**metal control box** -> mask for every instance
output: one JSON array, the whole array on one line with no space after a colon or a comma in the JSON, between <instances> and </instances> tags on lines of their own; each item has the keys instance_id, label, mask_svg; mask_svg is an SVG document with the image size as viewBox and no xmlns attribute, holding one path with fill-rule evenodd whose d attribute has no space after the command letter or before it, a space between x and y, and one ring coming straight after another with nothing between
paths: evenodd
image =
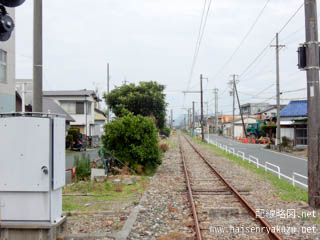
<instances>
[{"instance_id":1,"label":"metal control box","mask_svg":"<svg viewBox=\"0 0 320 240\"><path fill-rule=\"evenodd\" d=\"M62 188L65 184L65 118L51 115L33 114L28 115L0 115L0 219L4 222L18 221L23 222L43 222L56 223L60 221L62 212Z\"/></svg>"}]
</instances>

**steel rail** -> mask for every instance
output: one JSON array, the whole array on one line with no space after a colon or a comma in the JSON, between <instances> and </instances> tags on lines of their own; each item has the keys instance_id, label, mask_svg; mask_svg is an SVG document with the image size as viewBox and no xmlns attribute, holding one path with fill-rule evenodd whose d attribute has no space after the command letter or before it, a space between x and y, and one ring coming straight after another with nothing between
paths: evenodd
<instances>
[{"instance_id":1,"label":"steel rail","mask_svg":"<svg viewBox=\"0 0 320 240\"><path fill-rule=\"evenodd\" d=\"M196 238L198 240L202 240L198 217L194 201L191 187L190 183L190 179L188 174L186 165L185 160L184 154L181 143L180 134L179 137L179 147L182 160L183 163L184 173L187 185L189 201L191 205L191 207L194 223L195 224Z\"/></svg>"},{"instance_id":2,"label":"steel rail","mask_svg":"<svg viewBox=\"0 0 320 240\"><path fill-rule=\"evenodd\" d=\"M263 228L263 231L268 234L269 239L274 240L283 240L282 236L279 234L270 230L272 230L272 228L268 221L258 216L256 216L256 210L241 196L239 192L226 181L222 176L208 161L200 152L189 140L189 139L184 136L183 136L190 145L194 150L215 174L226 186L236 197L240 202L248 211L251 216L257 221L258 221Z\"/></svg>"}]
</instances>

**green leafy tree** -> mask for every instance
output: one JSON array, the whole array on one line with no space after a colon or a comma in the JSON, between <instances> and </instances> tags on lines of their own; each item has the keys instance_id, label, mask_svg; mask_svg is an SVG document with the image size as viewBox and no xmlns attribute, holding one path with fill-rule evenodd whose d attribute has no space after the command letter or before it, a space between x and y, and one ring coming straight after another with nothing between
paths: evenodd
<instances>
[{"instance_id":1,"label":"green leafy tree","mask_svg":"<svg viewBox=\"0 0 320 240\"><path fill-rule=\"evenodd\" d=\"M157 129L152 119L150 118L139 115L136 116L126 110L124 110L121 117L105 125L105 133L102 137L103 144L106 150L111 152L112 151L116 158L127 164L130 168L137 169L139 165L144 167L145 171L154 169L157 165L161 164L160 153L157 140Z\"/></svg>"},{"instance_id":2,"label":"green leafy tree","mask_svg":"<svg viewBox=\"0 0 320 240\"><path fill-rule=\"evenodd\" d=\"M141 82L137 85L133 84L123 85L110 92L110 93L105 95L105 99L107 104L111 109L113 113L117 116L121 116L122 110L126 109L136 115L140 114L140 115L154 118L157 126L160 130L164 127L165 123L166 109L165 94L163 93L165 86L153 81L148 82Z\"/></svg>"}]
</instances>

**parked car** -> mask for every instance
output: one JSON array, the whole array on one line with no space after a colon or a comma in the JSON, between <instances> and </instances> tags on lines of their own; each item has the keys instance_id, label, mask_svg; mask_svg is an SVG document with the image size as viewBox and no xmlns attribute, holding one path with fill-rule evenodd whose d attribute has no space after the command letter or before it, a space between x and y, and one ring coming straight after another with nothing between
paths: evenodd
<instances>
[{"instance_id":1,"label":"parked car","mask_svg":"<svg viewBox=\"0 0 320 240\"><path fill-rule=\"evenodd\" d=\"M82 135L80 132L79 137L76 141L74 141L71 147L72 150L76 150L80 151L84 150L85 152L87 148L87 136L83 134Z\"/></svg>"},{"instance_id":2,"label":"parked car","mask_svg":"<svg viewBox=\"0 0 320 240\"><path fill-rule=\"evenodd\" d=\"M195 131L196 134L201 134L202 133L202 129L200 128L196 128Z\"/></svg>"}]
</instances>

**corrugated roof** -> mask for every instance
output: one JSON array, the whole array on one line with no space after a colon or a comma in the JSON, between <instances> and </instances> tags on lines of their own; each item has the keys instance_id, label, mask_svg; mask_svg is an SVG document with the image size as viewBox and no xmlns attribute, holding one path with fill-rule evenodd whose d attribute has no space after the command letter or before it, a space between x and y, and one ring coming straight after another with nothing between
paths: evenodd
<instances>
[{"instance_id":1,"label":"corrugated roof","mask_svg":"<svg viewBox=\"0 0 320 240\"><path fill-rule=\"evenodd\" d=\"M300 117L307 116L307 100L298 100L296 101L291 101L286 107L282 109L280 113L280 117Z\"/></svg>"}]
</instances>

